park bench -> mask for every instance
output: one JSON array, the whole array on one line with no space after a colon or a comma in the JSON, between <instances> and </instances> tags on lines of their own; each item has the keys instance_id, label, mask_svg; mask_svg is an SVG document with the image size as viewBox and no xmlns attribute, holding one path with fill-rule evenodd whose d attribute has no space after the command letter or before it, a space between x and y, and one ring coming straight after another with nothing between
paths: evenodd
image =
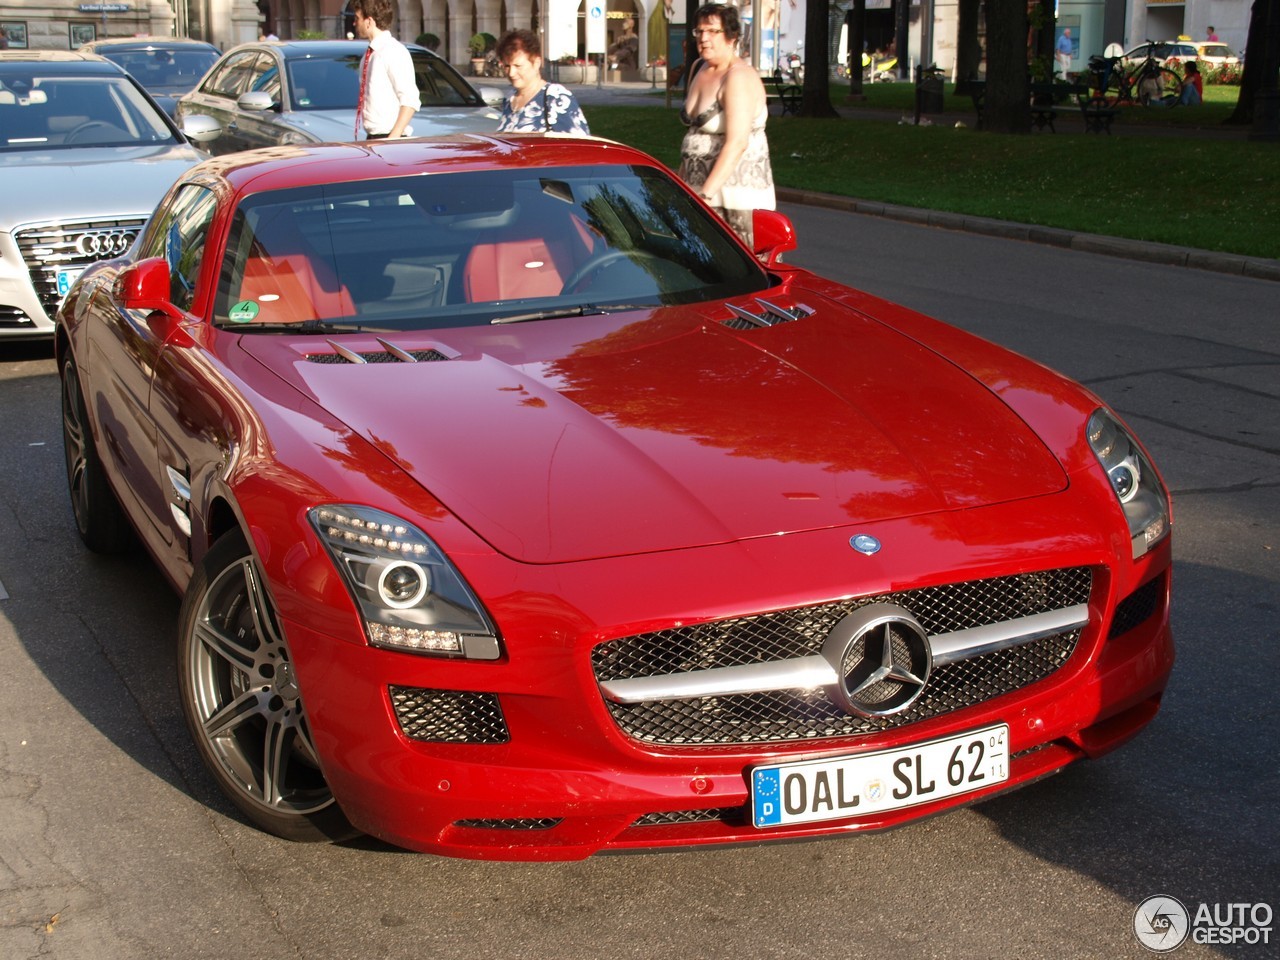
<instances>
[{"instance_id":1,"label":"park bench","mask_svg":"<svg viewBox=\"0 0 1280 960\"><path fill-rule=\"evenodd\" d=\"M766 86L766 94L770 103L777 102L780 106L781 115L798 115L802 97L802 88L798 85L786 82L783 78L775 74L762 78Z\"/></svg>"},{"instance_id":2,"label":"park bench","mask_svg":"<svg viewBox=\"0 0 1280 960\"><path fill-rule=\"evenodd\" d=\"M1117 112L1102 99L1093 95L1093 91L1085 84L1056 81L1054 82L1033 82L1030 86L1032 126L1037 130L1042 130L1046 127L1056 133L1054 122L1057 118L1059 109L1074 101L1083 118L1086 132L1110 132L1110 125ZM970 80L969 85L970 95L977 118L976 128L982 129L986 94L986 80Z\"/></svg>"}]
</instances>

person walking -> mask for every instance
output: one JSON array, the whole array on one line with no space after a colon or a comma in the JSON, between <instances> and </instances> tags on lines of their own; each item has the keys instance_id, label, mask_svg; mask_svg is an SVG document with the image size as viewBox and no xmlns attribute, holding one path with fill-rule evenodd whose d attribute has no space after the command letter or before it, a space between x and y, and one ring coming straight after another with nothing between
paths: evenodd
<instances>
[{"instance_id":1,"label":"person walking","mask_svg":"<svg viewBox=\"0 0 1280 960\"><path fill-rule=\"evenodd\" d=\"M498 132L552 132L583 136L589 136L588 123L573 93L564 85L546 82L541 75L542 62L541 45L536 34L526 29L512 29L503 34L494 49L512 87L512 92L504 102L502 115L498 128Z\"/></svg>"},{"instance_id":2,"label":"person walking","mask_svg":"<svg viewBox=\"0 0 1280 960\"><path fill-rule=\"evenodd\" d=\"M753 210L776 208L776 201L765 128L768 115L767 98L762 81L750 63L739 56L738 45L742 32L737 8L710 2L697 10L694 33L700 59L691 65L686 98L680 117L688 128L682 142L679 174L727 223L750 248L753 244Z\"/></svg>"},{"instance_id":3,"label":"person walking","mask_svg":"<svg viewBox=\"0 0 1280 960\"><path fill-rule=\"evenodd\" d=\"M354 138L359 139L362 128L367 139L399 138L412 135L411 120L421 104L412 58L404 44L388 32L393 18L392 0L353 0L351 5L356 35L370 42L361 66L361 79Z\"/></svg>"},{"instance_id":4,"label":"person walking","mask_svg":"<svg viewBox=\"0 0 1280 960\"><path fill-rule=\"evenodd\" d=\"M1064 28L1057 41L1056 48L1056 56L1062 77L1066 80L1073 56L1073 47L1070 28Z\"/></svg>"},{"instance_id":5,"label":"person walking","mask_svg":"<svg viewBox=\"0 0 1280 960\"><path fill-rule=\"evenodd\" d=\"M1212 25L1208 25L1206 33L1206 42L1219 42L1219 38L1215 31L1215 27Z\"/></svg>"}]
</instances>

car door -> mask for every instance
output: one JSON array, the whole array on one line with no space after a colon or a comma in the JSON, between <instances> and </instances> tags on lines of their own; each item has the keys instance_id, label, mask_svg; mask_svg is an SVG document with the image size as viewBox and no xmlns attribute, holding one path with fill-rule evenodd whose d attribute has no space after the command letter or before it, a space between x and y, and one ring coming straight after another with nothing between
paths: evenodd
<instances>
[{"instance_id":1,"label":"car door","mask_svg":"<svg viewBox=\"0 0 1280 960\"><path fill-rule=\"evenodd\" d=\"M183 186L161 213L154 230L148 230L141 256L163 258L169 263L170 285L169 300L178 311L170 318L166 336L155 354L147 405L152 437L148 487L156 492L151 508L160 543L156 552L166 566L175 565L180 570L188 570L190 537L190 470L186 452L193 446L191 437L205 435L201 390L183 370L183 365L174 363L175 354L188 355L197 348L191 334L201 322L190 310L202 292L201 283L215 283L217 279L201 280L205 249L217 210L216 194L206 186L194 182Z\"/></svg>"},{"instance_id":2,"label":"car door","mask_svg":"<svg viewBox=\"0 0 1280 960\"><path fill-rule=\"evenodd\" d=\"M248 70L243 91L264 94L270 97L272 106L264 110L251 110L238 106L236 119L237 127L236 135L241 150L280 145L287 127L280 123L281 115L288 107L283 101L281 61L274 50L260 51Z\"/></svg>"},{"instance_id":3,"label":"car door","mask_svg":"<svg viewBox=\"0 0 1280 960\"><path fill-rule=\"evenodd\" d=\"M247 149L246 139L241 131L241 110L237 104L238 98L249 88L260 53L255 48L231 53L219 64L215 66L196 91L182 98L179 104L179 117L201 114L214 118L222 128L222 134L204 146L214 155L221 155Z\"/></svg>"}]
</instances>

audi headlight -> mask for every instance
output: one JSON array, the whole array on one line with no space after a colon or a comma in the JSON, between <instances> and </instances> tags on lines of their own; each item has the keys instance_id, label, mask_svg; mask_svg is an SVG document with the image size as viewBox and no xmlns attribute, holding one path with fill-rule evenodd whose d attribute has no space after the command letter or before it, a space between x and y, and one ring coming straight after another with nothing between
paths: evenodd
<instances>
[{"instance_id":1,"label":"audi headlight","mask_svg":"<svg viewBox=\"0 0 1280 960\"><path fill-rule=\"evenodd\" d=\"M1169 532L1169 506L1166 493L1149 461L1128 432L1108 410L1099 409L1090 416L1087 427L1088 440L1105 473L1126 517L1131 538L1134 559L1140 558Z\"/></svg>"},{"instance_id":2,"label":"audi headlight","mask_svg":"<svg viewBox=\"0 0 1280 960\"><path fill-rule=\"evenodd\" d=\"M490 661L500 656L497 636L478 600L451 563L427 535L405 520L369 507L337 504L313 508L308 515L359 607L370 642L377 646L418 653L459 656Z\"/></svg>"}]
</instances>

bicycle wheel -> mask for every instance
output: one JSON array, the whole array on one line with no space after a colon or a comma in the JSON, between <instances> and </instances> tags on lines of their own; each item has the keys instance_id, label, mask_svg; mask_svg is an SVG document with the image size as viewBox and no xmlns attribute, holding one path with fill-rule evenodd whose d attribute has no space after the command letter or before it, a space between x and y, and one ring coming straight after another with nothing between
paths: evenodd
<instances>
[{"instance_id":1,"label":"bicycle wheel","mask_svg":"<svg viewBox=\"0 0 1280 960\"><path fill-rule=\"evenodd\" d=\"M1142 106L1161 105L1171 105L1179 102L1182 86L1182 78L1175 72L1166 66L1156 68L1143 68L1133 73L1130 77L1134 100Z\"/></svg>"}]
</instances>

